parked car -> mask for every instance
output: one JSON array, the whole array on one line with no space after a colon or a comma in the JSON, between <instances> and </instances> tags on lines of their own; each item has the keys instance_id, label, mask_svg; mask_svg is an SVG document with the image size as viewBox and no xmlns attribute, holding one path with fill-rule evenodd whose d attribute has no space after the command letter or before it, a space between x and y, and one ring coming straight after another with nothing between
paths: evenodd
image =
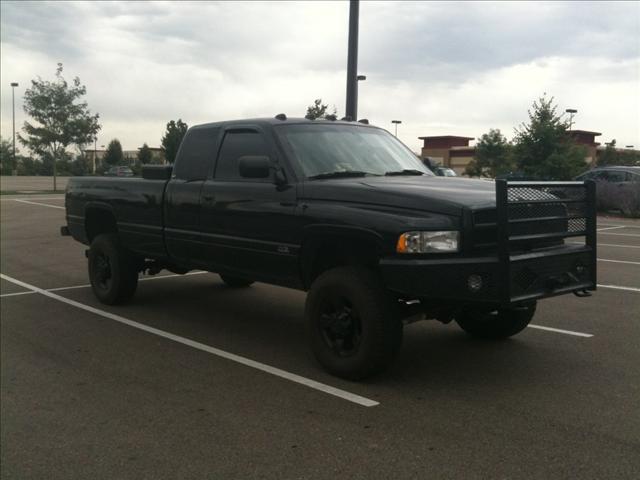
<instances>
[{"instance_id":1,"label":"parked car","mask_svg":"<svg viewBox=\"0 0 640 480\"><path fill-rule=\"evenodd\" d=\"M247 287L256 281L308 291L305 314L310 346L320 364L333 374L352 380L378 373L390 363L400 348L404 324L421 318L447 323L453 320L470 335L481 338L503 339L523 331L534 316L538 300L568 293L585 296L596 287L595 206L592 184L555 182L553 187L570 190L571 204L546 191L548 184L511 185L505 180L491 181L437 177L404 145L386 130L356 122L326 120L288 119L282 113L274 118L221 122L191 127L181 144L174 166L143 167L143 178L71 177L66 190L66 222L61 233L89 246L87 254L89 278L96 298L106 304L126 303L135 293L139 272L157 273L164 268L180 274L196 268L217 273L230 288ZM565 244L564 237L586 236L585 245ZM273 308L287 308L286 302Z\"/></svg>"},{"instance_id":2,"label":"parked car","mask_svg":"<svg viewBox=\"0 0 640 480\"><path fill-rule=\"evenodd\" d=\"M596 193L598 209L602 211L615 210L619 211L628 216L640 217L640 167L636 166L609 166L605 167L597 167L586 172L576 177L576 180L582 181L587 180L595 180L596 184Z\"/></svg>"},{"instance_id":3,"label":"parked car","mask_svg":"<svg viewBox=\"0 0 640 480\"><path fill-rule=\"evenodd\" d=\"M104 173L105 176L128 177L134 177L134 172L129 167L125 166L116 166L112 167Z\"/></svg>"},{"instance_id":4,"label":"parked car","mask_svg":"<svg viewBox=\"0 0 640 480\"><path fill-rule=\"evenodd\" d=\"M450 168L444 167L435 167L433 170L436 176L452 177L456 177L458 176L454 170Z\"/></svg>"},{"instance_id":5,"label":"parked car","mask_svg":"<svg viewBox=\"0 0 640 480\"><path fill-rule=\"evenodd\" d=\"M596 167L576 177L576 180L583 181L589 179L599 181L607 181L605 182L620 184L636 182L640 182L640 166L608 166L606 167Z\"/></svg>"}]
</instances>

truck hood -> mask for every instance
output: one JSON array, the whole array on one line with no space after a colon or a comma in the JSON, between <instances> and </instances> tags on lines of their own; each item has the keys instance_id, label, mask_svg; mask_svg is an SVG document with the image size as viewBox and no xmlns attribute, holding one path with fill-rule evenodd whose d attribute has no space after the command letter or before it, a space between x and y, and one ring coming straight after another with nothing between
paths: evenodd
<instances>
[{"instance_id":1,"label":"truck hood","mask_svg":"<svg viewBox=\"0 0 640 480\"><path fill-rule=\"evenodd\" d=\"M430 176L426 176L372 177L308 181L304 185L304 197L312 200L367 204L427 211L437 213L452 215L462 215L462 209L495 208L495 182L485 180Z\"/></svg>"}]
</instances>

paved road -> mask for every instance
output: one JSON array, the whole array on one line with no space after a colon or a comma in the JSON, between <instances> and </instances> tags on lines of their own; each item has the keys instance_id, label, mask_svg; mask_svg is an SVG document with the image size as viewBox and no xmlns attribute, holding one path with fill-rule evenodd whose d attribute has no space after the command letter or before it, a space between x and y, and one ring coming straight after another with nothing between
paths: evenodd
<instances>
[{"instance_id":1,"label":"paved road","mask_svg":"<svg viewBox=\"0 0 640 480\"><path fill-rule=\"evenodd\" d=\"M588 299L565 296L541 302L534 325L561 331L530 328L509 342L470 341L456 326L424 322L407 326L402 353L390 372L365 383L350 383L328 376L317 366L306 349L302 320L304 293L260 284L244 290L226 289L215 274L203 274L142 280L133 304L106 308L94 299L87 284L84 246L57 235L64 218L63 200L45 197L26 203L4 198L1 203L1 272L12 280L1 280L1 475L3 479L55 478L386 478L636 478L640 467L640 357L640 222L601 219L600 231L599 283L607 286ZM378 403L370 408L322 389L322 385ZM251 366L224 357L213 347L260 364ZM284 378L255 367L265 366L298 377ZM293 381L300 377L323 384L307 386Z\"/></svg>"},{"instance_id":2,"label":"paved road","mask_svg":"<svg viewBox=\"0 0 640 480\"><path fill-rule=\"evenodd\" d=\"M43 176L4 176L0 176L0 191L40 191L53 190L53 177ZM66 187L69 177L57 177L56 181L57 185L57 189L63 192Z\"/></svg>"}]
</instances>

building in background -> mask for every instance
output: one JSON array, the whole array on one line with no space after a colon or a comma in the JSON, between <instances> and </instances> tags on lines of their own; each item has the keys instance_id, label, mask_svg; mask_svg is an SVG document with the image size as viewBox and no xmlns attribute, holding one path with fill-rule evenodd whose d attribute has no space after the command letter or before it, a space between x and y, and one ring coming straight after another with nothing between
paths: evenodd
<instances>
[{"instance_id":1,"label":"building in background","mask_svg":"<svg viewBox=\"0 0 640 480\"><path fill-rule=\"evenodd\" d=\"M595 141L595 137L603 135L601 133L597 132L582 130L572 130L567 133L574 139L576 144L584 146L587 150L587 154L584 161L590 166L595 166L597 158L597 148L601 144Z\"/></svg>"},{"instance_id":2,"label":"building in background","mask_svg":"<svg viewBox=\"0 0 640 480\"><path fill-rule=\"evenodd\" d=\"M443 136L425 136L417 138L424 141L420 156L424 159L428 157L433 163L453 169L459 175L463 174L468 164L473 160L475 152L475 146L469 146L470 142L475 140L473 137L447 135ZM601 133L592 131L580 130L572 130L568 132L577 144L586 147L585 163L589 166L595 166L599 150L600 143L595 141L595 137L601 135Z\"/></svg>"},{"instance_id":3,"label":"building in background","mask_svg":"<svg viewBox=\"0 0 640 480\"><path fill-rule=\"evenodd\" d=\"M432 163L453 169L459 175L463 173L469 162L473 159L475 148L468 144L475 139L471 137L447 135L445 136L431 136L417 137L424 142L420 155L423 159L428 157Z\"/></svg>"},{"instance_id":4,"label":"building in background","mask_svg":"<svg viewBox=\"0 0 640 480\"><path fill-rule=\"evenodd\" d=\"M93 174L99 168L106 154L106 149L88 149L84 151L84 153L92 164ZM161 147L149 147L152 155L152 164L166 164L166 159L164 151ZM138 153L141 148L134 150L123 150L123 154L126 164L131 165L137 161Z\"/></svg>"}]
</instances>

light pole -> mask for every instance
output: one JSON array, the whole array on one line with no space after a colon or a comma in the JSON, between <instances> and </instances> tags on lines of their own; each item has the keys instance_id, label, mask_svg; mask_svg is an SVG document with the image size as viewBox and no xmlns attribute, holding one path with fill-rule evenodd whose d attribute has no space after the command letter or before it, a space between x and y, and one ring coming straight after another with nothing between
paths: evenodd
<instances>
[{"instance_id":1,"label":"light pole","mask_svg":"<svg viewBox=\"0 0 640 480\"><path fill-rule=\"evenodd\" d=\"M574 113L575 115L578 111L575 109L566 109L565 112L570 114L569 129L570 132L572 128L572 126Z\"/></svg>"},{"instance_id":2,"label":"light pole","mask_svg":"<svg viewBox=\"0 0 640 480\"><path fill-rule=\"evenodd\" d=\"M357 100L358 78L357 74L358 52L358 38L359 16L359 0L350 0L349 19L348 46L347 71L346 100L345 116L349 117L353 120L357 120Z\"/></svg>"},{"instance_id":3,"label":"light pole","mask_svg":"<svg viewBox=\"0 0 640 480\"><path fill-rule=\"evenodd\" d=\"M392 120L391 123L395 124L395 135L397 138L397 132L398 124L400 124L403 122L400 120Z\"/></svg>"},{"instance_id":4,"label":"light pole","mask_svg":"<svg viewBox=\"0 0 640 480\"><path fill-rule=\"evenodd\" d=\"M15 130L15 87L17 87L20 85L16 82L11 82L12 92L12 103L13 115L12 119L13 127L13 162L15 166L13 171L17 168L16 155Z\"/></svg>"}]
</instances>

